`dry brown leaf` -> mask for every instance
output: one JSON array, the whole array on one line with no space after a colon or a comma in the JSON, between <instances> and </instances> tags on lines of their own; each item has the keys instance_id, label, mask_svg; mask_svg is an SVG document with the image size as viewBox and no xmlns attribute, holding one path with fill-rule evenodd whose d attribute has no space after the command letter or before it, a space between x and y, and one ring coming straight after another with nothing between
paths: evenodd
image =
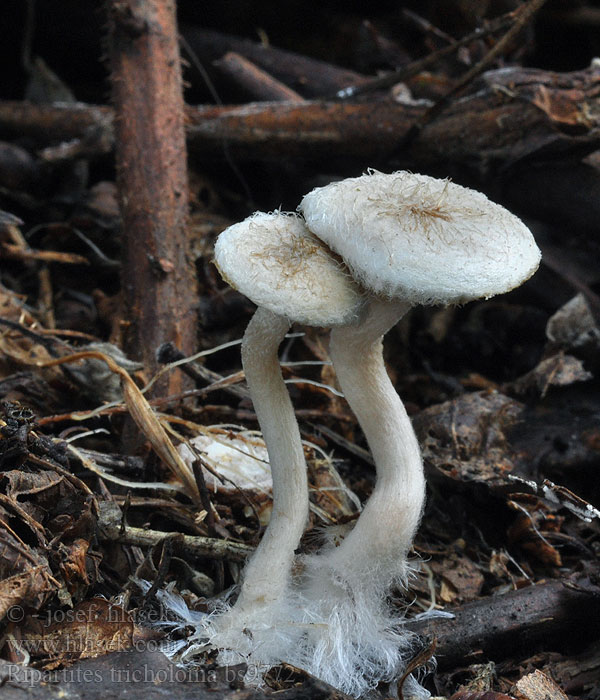
<instances>
[{"instance_id":1,"label":"dry brown leaf","mask_svg":"<svg viewBox=\"0 0 600 700\"><path fill-rule=\"evenodd\" d=\"M441 578L440 589L440 597L443 602L448 603L459 601L464 602L477 599L481 591L484 581L484 577L480 567L467 557L458 553L454 553L441 561L430 561L430 568Z\"/></svg>"},{"instance_id":2,"label":"dry brown leaf","mask_svg":"<svg viewBox=\"0 0 600 700\"><path fill-rule=\"evenodd\" d=\"M533 94L531 99L532 103L545 112L552 121L567 126L578 126L583 125L587 126L590 124L589 117L584 109L585 103L585 93L580 90L574 89L567 91L552 90L543 85L539 85Z\"/></svg>"},{"instance_id":3,"label":"dry brown leaf","mask_svg":"<svg viewBox=\"0 0 600 700\"><path fill-rule=\"evenodd\" d=\"M130 613L102 598L94 598L81 603L71 610L55 613L52 620L48 620L46 625L35 619L29 620L20 643L33 657L47 657L54 662L66 663L82 658L93 658L109 652L126 650L132 648L136 642L151 639L155 639L163 635L155 630L143 628L136 625Z\"/></svg>"},{"instance_id":4,"label":"dry brown leaf","mask_svg":"<svg viewBox=\"0 0 600 700\"><path fill-rule=\"evenodd\" d=\"M429 478L448 479L455 481L484 483L493 488L515 489L508 477L519 464L519 456L507 441L506 433L517 421L524 407L521 403L495 391L483 391L463 395L453 400L435 405L421 412L412 419L421 446L425 464Z\"/></svg>"},{"instance_id":5,"label":"dry brown leaf","mask_svg":"<svg viewBox=\"0 0 600 700\"><path fill-rule=\"evenodd\" d=\"M552 566L562 566L562 560L559 551L546 539L545 534L559 532L564 521L562 517L553 515L548 507L541 500L534 496L526 494L517 494L513 500L507 501L507 505L519 513L507 532L509 542L518 544L521 548L530 553L537 559L544 564Z\"/></svg>"},{"instance_id":6,"label":"dry brown leaf","mask_svg":"<svg viewBox=\"0 0 600 700\"><path fill-rule=\"evenodd\" d=\"M7 617L10 622L18 623L23 620L23 607L40 609L52 593L57 590L58 584L51 576L48 564L40 564L0 581L0 621Z\"/></svg>"},{"instance_id":7,"label":"dry brown leaf","mask_svg":"<svg viewBox=\"0 0 600 700\"><path fill-rule=\"evenodd\" d=\"M36 503L54 503L73 490L72 486L61 476L53 472L46 471L32 472L20 470L11 470L2 473L2 479L6 481L5 492L11 499L23 501L28 497L35 497Z\"/></svg>"},{"instance_id":8,"label":"dry brown leaf","mask_svg":"<svg viewBox=\"0 0 600 700\"><path fill-rule=\"evenodd\" d=\"M74 584L82 582L85 584L90 584L87 573L87 556L90 542L82 538L77 538L67 547L63 547L63 555L59 566L70 592L73 592Z\"/></svg>"},{"instance_id":9,"label":"dry brown leaf","mask_svg":"<svg viewBox=\"0 0 600 700\"><path fill-rule=\"evenodd\" d=\"M24 542L11 526L12 515L0 506L0 578L29 569L32 566L42 565L47 563L45 558L34 549ZM24 522L28 524L26 520L19 518L19 526ZM33 530L32 534L39 541L36 530Z\"/></svg>"},{"instance_id":10,"label":"dry brown leaf","mask_svg":"<svg viewBox=\"0 0 600 700\"><path fill-rule=\"evenodd\" d=\"M576 382L587 381L594 376L585 369L582 361L570 355L559 353L540 362L534 369L505 387L521 397L534 392L543 398L551 387L567 386Z\"/></svg>"}]
</instances>

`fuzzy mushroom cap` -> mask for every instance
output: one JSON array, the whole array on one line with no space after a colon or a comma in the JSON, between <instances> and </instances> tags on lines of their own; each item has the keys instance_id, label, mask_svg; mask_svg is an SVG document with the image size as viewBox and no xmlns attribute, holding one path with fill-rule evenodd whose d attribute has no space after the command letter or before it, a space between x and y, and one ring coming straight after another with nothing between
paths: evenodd
<instances>
[{"instance_id":1,"label":"fuzzy mushroom cap","mask_svg":"<svg viewBox=\"0 0 600 700\"><path fill-rule=\"evenodd\" d=\"M515 288L531 276L538 267L541 255L531 233L521 220L501 206L490 201L484 194L444 180L402 171L390 174L371 171L366 175L337 182L313 190L303 198L300 208L311 231L342 257L359 283L372 293L386 297L401 297L410 303L431 304L460 303L483 297L488 298Z\"/></svg>"},{"instance_id":2,"label":"fuzzy mushroom cap","mask_svg":"<svg viewBox=\"0 0 600 700\"><path fill-rule=\"evenodd\" d=\"M309 231L301 218L295 215L280 212L266 213L257 212L242 222L232 225L220 234L215 245L215 262L222 276L229 284L252 300L255 304L298 323L327 327L358 322L364 303L363 295L341 262L335 259L326 246Z\"/></svg>"}]
</instances>

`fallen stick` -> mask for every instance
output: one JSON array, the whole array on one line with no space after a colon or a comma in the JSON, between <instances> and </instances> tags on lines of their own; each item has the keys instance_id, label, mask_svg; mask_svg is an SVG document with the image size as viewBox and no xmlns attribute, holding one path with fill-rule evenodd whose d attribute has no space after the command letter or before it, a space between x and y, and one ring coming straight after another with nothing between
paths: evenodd
<instances>
[{"instance_id":1,"label":"fallen stick","mask_svg":"<svg viewBox=\"0 0 600 700\"><path fill-rule=\"evenodd\" d=\"M229 52L213 64L234 83L240 87L250 99L270 101L280 101L301 102L305 101L299 94L244 57L234 52Z\"/></svg>"},{"instance_id":2,"label":"fallen stick","mask_svg":"<svg viewBox=\"0 0 600 700\"><path fill-rule=\"evenodd\" d=\"M321 97L335 92L350 85L356 85L370 81L369 77L335 65L286 50L264 45L251 40L210 30L182 27L182 34L197 58L210 73L211 63L229 52L234 52L249 60L278 80L305 97Z\"/></svg>"},{"instance_id":3,"label":"fallen stick","mask_svg":"<svg viewBox=\"0 0 600 700\"><path fill-rule=\"evenodd\" d=\"M242 562L255 550L247 545L222 539L198 536L184 535L180 533L172 533L128 526L121 523L121 510L112 502L101 503L98 524L98 538L102 541L115 542L143 547L153 547L170 538L176 538L180 550L194 557L203 557L222 560L227 559L231 561Z\"/></svg>"},{"instance_id":4,"label":"fallen stick","mask_svg":"<svg viewBox=\"0 0 600 700\"><path fill-rule=\"evenodd\" d=\"M439 668L444 669L484 662L490 658L498 660L521 652L531 654L532 648L543 643L545 648L567 648L570 642L581 645L596 638L600 622L600 586L597 580L581 576L572 580L552 580L502 595L487 597L447 611L454 613L454 618L435 618L407 622L407 628L420 635L436 639L436 657Z\"/></svg>"},{"instance_id":5,"label":"fallen stick","mask_svg":"<svg viewBox=\"0 0 600 700\"><path fill-rule=\"evenodd\" d=\"M569 73L556 73L534 69L511 68L486 72L473 87L476 91L451 102L441 114L425 125L406 151L397 153L413 167L450 162L467 164L485 174L496 168L505 169L518 162L570 157L579 158L600 147L600 114L595 107L600 91L600 65L593 64L585 70ZM319 159L335 156L352 157L371 163L382 161L400 149L410 129L426 111L426 106L401 104L386 100L375 102L307 102L298 104L287 102L252 103L239 106L203 106L186 108L188 146L198 154L225 158L224 142L228 152L238 158L279 160L282 156ZM12 102L0 102L0 137L25 135L40 139L74 139L107 127L108 108L63 105L57 106L28 105ZM106 137L98 141L105 147Z\"/></svg>"}]
</instances>

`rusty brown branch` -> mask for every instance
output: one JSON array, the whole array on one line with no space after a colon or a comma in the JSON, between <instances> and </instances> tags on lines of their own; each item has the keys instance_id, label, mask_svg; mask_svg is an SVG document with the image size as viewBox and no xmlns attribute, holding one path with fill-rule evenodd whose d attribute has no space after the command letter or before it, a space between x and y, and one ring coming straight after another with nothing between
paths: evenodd
<instances>
[{"instance_id":1,"label":"rusty brown branch","mask_svg":"<svg viewBox=\"0 0 600 700\"><path fill-rule=\"evenodd\" d=\"M426 125L402 157L414 167L426 167L430 162L465 164L484 172L524 160L545 161L566 156L579 157L600 147L600 113L597 106L600 89L600 68L594 64L585 70L569 73L557 73L533 69L512 68L486 72L480 79L475 92L454 100L442 113ZM222 159L224 138L230 153L237 158L276 159L286 156L318 159L339 155L358 158L369 165L391 154L402 142L410 128L426 110L424 106L399 104L387 101L351 103L309 101L297 104L288 102L254 103L238 106L210 106L188 107L186 113L188 145L198 153ZM0 135L20 133L47 139L80 137L85 130L105 122L110 113L106 108L54 107L0 101Z\"/></svg>"},{"instance_id":2,"label":"rusty brown branch","mask_svg":"<svg viewBox=\"0 0 600 700\"><path fill-rule=\"evenodd\" d=\"M171 340L187 352L191 352L195 344L196 321L194 308L197 300L195 274L187 242L188 190L181 71L173 0L110 0L110 20L109 51L112 72L112 87L116 116L114 123L119 194L124 230L122 287L129 327L126 337L127 352L141 360L151 373L156 366L155 350L163 342ZM159 393L177 393L181 387L181 375L173 373L159 389Z\"/></svg>"}]
</instances>

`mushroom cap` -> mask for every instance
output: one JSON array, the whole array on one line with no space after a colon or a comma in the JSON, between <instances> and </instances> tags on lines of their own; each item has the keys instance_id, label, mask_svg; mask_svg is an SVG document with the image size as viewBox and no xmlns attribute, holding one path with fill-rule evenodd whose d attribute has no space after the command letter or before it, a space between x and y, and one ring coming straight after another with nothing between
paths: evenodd
<instances>
[{"instance_id":1,"label":"mushroom cap","mask_svg":"<svg viewBox=\"0 0 600 700\"><path fill-rule=\"evenodd\" d=\"M257 306L261 306L294 322L327 327L358 322L364 303L363 294L341 262L335 258L322 242L310 232L301 218L296 215L277 211L272 213L257 212L243 221L227 228L219 236L215 245L215 262L222 276L229 284L252 300Z\"/></svg>"},{"instance_id":2,"label":"mushroom cap","mask_svg":"<svg viewBox=\"0 0 600 700\"><path fill-rule=\"evenodd\" d=\"M342 257L357 281L370 293L391 298L400 297L410 303L433 304L460 303L509 291L528 279L538 267L541 255L531 233L521 220L501 206L492 202L482 193L460 186L449 181L403 171L387 174L371 171L360 177L350 178L315 189L304 197L299 207L311 231Z\"/></svg>"}]
</instances>

